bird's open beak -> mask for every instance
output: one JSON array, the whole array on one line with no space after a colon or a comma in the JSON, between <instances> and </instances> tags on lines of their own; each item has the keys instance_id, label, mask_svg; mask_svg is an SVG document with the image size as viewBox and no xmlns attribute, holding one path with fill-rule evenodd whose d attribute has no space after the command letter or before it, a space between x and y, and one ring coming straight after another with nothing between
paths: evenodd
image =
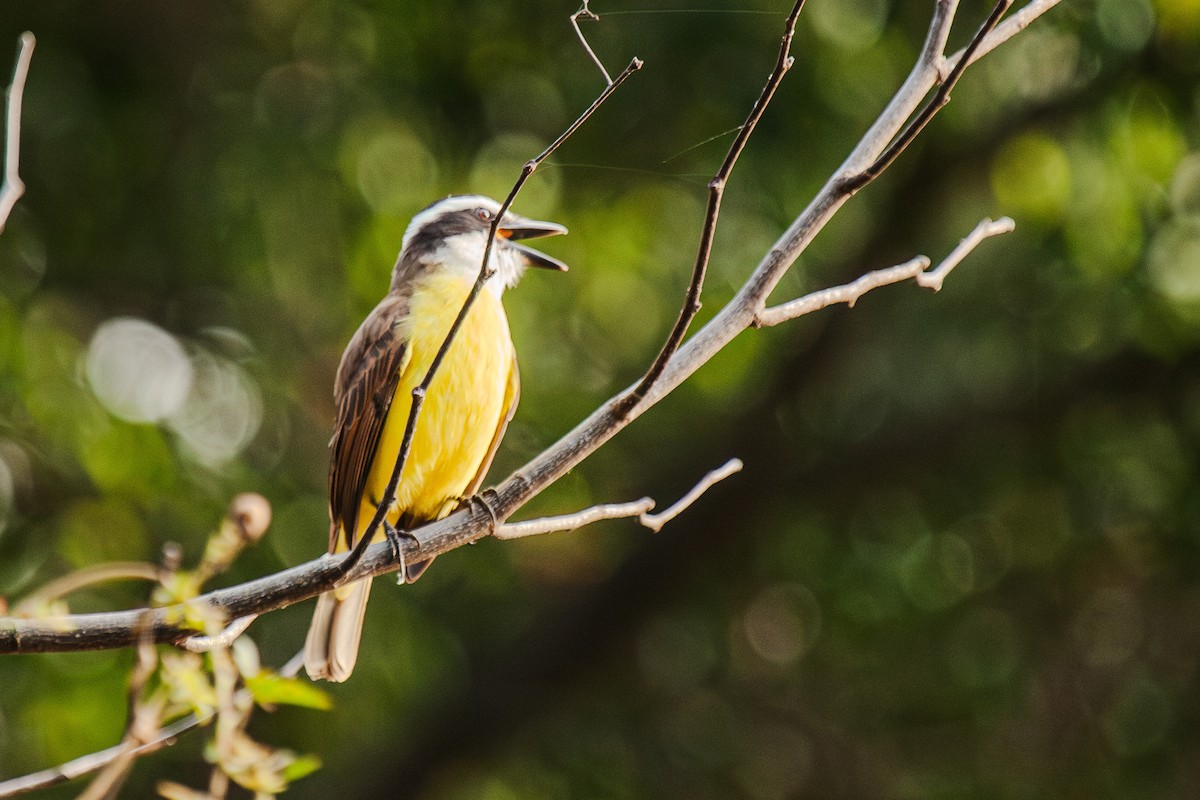
<instances>
[{"instance_id":1,"label":"bird's open beak","mask_svg":"<svg viewBox=\"0 0 1200 800\"><path fill-rule=\"evenodd\" d=\"M505 221L497 230L497 235L508 240L509 246L518 251L522 256L527 266L536 267L566 272L569 268L563 262L523 244L519 244L518 240L538 238L566 234L567 230L564 226L551 222L532 220L513 216L510 220L506 215Z\"/></svg>"}]
</instances>

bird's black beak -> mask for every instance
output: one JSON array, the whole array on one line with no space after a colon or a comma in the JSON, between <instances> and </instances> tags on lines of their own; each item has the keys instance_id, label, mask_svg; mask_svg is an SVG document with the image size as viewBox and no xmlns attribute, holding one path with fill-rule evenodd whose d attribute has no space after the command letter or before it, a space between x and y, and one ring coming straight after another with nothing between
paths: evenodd
<instances>
[{"instance_id":1,"label":"bird's black beak","mask_svg":"<svg viewBox=\"0 0 1200 800\"><path fill-rule=\"evenodd\" d=\"M542 268L566 272L569 268L563 262L523 244L519 244L518 240L538 238L567 234L567 228L554 222L531 220L507 214L504 222L497 228L497 235L509 241L508 245L521 254L527 266Z\"/></svg>"}]
</instances>

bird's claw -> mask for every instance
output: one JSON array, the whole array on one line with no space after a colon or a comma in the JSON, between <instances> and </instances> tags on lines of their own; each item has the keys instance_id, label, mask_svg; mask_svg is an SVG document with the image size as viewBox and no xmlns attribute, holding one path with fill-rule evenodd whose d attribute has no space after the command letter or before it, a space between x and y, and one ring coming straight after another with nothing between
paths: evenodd
<instances>
[{"instance_id":1,"label":"bird's claw","mask_svg":"<svg viewBox=\"0 0 1200 800\"><path fill-rule=\"evenodd\" d=\"M398 583L402 585L408 582L407 577L407 565L403 548L403 540L407 539L414 542L418 542L417 538L407 531L398 529L384 519L383 524L385 536L391 550L393 560L400 564Z\"/></svg>"}]
</instances>

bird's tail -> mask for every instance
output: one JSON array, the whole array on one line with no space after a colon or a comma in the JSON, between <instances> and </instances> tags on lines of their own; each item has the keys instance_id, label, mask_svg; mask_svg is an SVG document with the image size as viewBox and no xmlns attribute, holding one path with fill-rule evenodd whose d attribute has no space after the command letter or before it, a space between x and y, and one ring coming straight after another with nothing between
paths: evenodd
<instances>
[{"instance_id":1,"label":"bird's tail","mask_svg":"<svg viewBox=\"0 0 1200 800\"><path fill-rule=\"evenodd\" d=\"M357 659L366 605L369 595L372 579L366 578L321 594L306 640L304 654L306 671L310 678L341 682L350 677Z\"/></svg>"}]
</instances>

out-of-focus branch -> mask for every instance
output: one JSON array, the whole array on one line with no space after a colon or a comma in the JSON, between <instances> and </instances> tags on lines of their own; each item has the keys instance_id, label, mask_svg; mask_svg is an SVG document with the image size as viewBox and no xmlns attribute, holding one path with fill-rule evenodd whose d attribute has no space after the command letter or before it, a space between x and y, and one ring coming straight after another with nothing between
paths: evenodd
<instances>
[{"instance_id":1,"label":"out-of-focus branch","mask_svg":"<svg viewBox=\"0 0 1200 800\"><path fill-rule=\"evenodd\" d=\"M159 729L156 735L141 743L132 745L127 740L112 747L74 759L57 766L0 782L0 798L13 797L71 781L106 768L119 760L134 759L174 744L180 735L210 722L216 712L202 715L189 714ZM286 678L296 677L303 665L303 651L299 651L277 673ZM250 692L242 688L241 697L250 698Z\"/></svg>"},{"instance_id":2,"label":"out-of-focus branch","mask_svg":"<svg viewBox=\"0 0 1200 800\"><path fill-rule=\"evenodd\" d=\"M986 238L1010 232L1016 226L1011 218L1005 217L998 220L985 219L934 269L930 270L930 260L925 256L918 256L903 264L866 273L851 283L814 292L797 299L759 311L752 324L756 327L770 327L839 303L853 307L859 298L873 289L914 278L920 286L939 291L946 277L957 266Z\"/></svg>"},{"instance_id":3,"label":"out-of-focus branch","mask_svg":"<svg viewBox=\"0 0 1200 800\"><path fill-rule=\"evenodd\" d=\"M14 612L19 615L32 614L38 608L84 588L102 583L119 580L140 580L157 583L163 576L163 570L156 565L148 562L110 562L85 567L53 580L23 598L14 608Z\"/></svg>"},{"instance_id":4,"label":"out-of-focus branch","mask_svg":"<svg viewBox=\"0 0 1200 800\"><path fill-rule=\"evenodd\" d=\"M5 155L3 181L0 185L0 232L2 232L15 204L24 193L25 186L19 175L20 138L23 94L36 39L30 31L20 35L16 62L11 83L7 91L5 127Z\"/></svg>"}]
</instances>

